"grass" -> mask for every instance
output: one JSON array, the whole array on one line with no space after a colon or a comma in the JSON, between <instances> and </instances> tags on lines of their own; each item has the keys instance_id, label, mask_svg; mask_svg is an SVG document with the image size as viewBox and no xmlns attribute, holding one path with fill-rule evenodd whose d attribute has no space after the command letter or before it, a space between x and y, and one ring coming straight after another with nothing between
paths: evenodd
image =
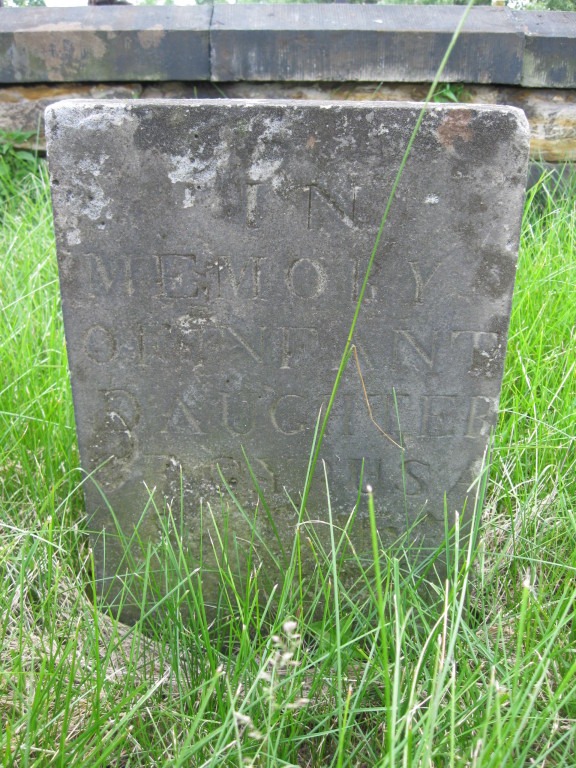
<instances>
[{"instance_id":1,"label":"grass","mask_svg":"<svg viewBox=\"0 0 576 768\"><path fill-rule=\"evenodd\" d=\"M189 566L178 510L156 509L165 534L125 588L158 603L152 624L144 606L137 625L128 627L96 609L92 555L83 530L81 484L59 303L55 257L45 171L38 162L7 188L0 232L0 654L0 759L5 766L355 766L567 766L576 764L576 622L576 451L574 447L576 339L576 211L574 194L552 195L549 182L527 201L500 414L489 483L476 502L483 515L475 550L451 553L451 582L431 600L416 587L423 570L404 572L404 550L383 553L374 534L374 563L362 573L363 599L340 578L338 562L346 537L332 526L332 547L327 552L313 539L318 565L311 584L279 580L279 613L255 599L262 574L252 566L239 593L228 572L231 553L221 550L219 578L224 599L216 616L204 606L199 574ZM156 554L167 564L163 574L146 567ZM300 595L306 588L318 601L306 610ZM291 564L297 575L297 547Z\"/></svg>"}]
</instances>

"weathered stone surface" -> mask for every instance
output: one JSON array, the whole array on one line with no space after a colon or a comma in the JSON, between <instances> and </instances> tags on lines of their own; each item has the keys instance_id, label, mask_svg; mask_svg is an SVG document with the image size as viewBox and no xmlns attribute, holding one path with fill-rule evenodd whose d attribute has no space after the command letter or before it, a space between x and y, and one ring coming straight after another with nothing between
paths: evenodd
<instances>
[{"instance_id":1,"label":"weathered stone surface","mask_svg":"<svg viewBox=\"0 0 576 768\"><path fill-rule=\"evenodd\" d=\"M488 104L517 107L524 110L530 126L530 155L533 160L554 163L576 161L576 89L550 89L488 86L467 84L457 90L461 101L468 104ZM223 86L223 93L230 98L284 98L314 100L334 99L356 101L424 101L429 89L426 84L346 83L338 86L334 84L230 83ZM143 95L147 95L146 88Z\"/></svg>"},{"instance_id":2,"label":"weathered stone surface","mask_svg":"<svg viewBox=\"0 0 576 768\"><path fill-rule=\"evenodd\" d=\"M210 7L139 7L123 6L105 7L89 6L64 8L5 8L2 12L2 24L0 28L0 83L121 81L177 79L209 79L209 27L211 12Z\"/></svg>"},{"instance_id":3,"label":"weathered stone surface","mask_svg":"<svg viewBox=\"0 0 576 768\"><path fill-rule=\"evenodd\" d=\"M522 72L522 84L529 87L561 87L572 88L576 87L576 16L575 12L527 11L517 11L512 13L524 36L524 50Z\"/></svg>"},{"instance_id":4,"label":"weathered stone surface","mask_svg":"<svg viewBox=\"0 0 576 768\"><path fill-rule=\"evenodd\" d=\"M375 101L424 101L429 87L425 84L345 83L341 84L283 83L227 83L221 87L207 82L190 83L168 82L149 84L70 85L10 86L0 89L0 130L40 132L28 145L43 150L45 146L43 111L49 104L68 98L151 98L156 99L227 98ZM530 125L530 152L532 160L557 163L576 160L576 89L542 89L466 85L459 92L462 103L513 105L524 110Z\"/></svg>"},{"instance_id":5,"label":"weathered stone surface","mask_svg":"<svg viewBox=\"0 0 576 768\"><path fill-rule=\"evenodd\" d=\"M303 4L297 7L286 5L270 5L265 8L257 5L215 5L211 26L211 79L220 82L240 80L271 81L339 81L354 80L429 82L433 80L464 10L458 7L363 6ZM444 80L482 83L521 83L523 36L506 8L473 8L443 73Z\"/></svg>"},{"instance_id":6,"label":"weathered stone surface","mask_svg":"<svg viewBox=\"0 0 576 768\"><path fill-rule=\"evenodd\" d=\"M208 504L220 520L222 476L252 518L259 500L242 454L244 449L286 546L294 534L297 516L286 494L298 505L319 410L326 407L368 261L397 169L419 111L414 105L334 102L311 103L224 101L63 102L47 110L48 145L62 297L81 459L129 534L149 500L148 487L183 511L191 551L199 558L201 505L210 530ZM363 459L364 478L375 490L377 518L383 543L393 542L417 517L425 551L444 538L444 493L450 516L464 508L468 488L478 474L497 413L513 287L528 154L528 128L523 114L514 108L434 106L426 115L401 181L380 243L354 340L374 420L402 449L372 424L354 359L349 362L320 454L326 463L334 520L342 526L356 505ZM84 485L90 525L96 531L115 529L98 487L90 480ZM319 466L307 508L310 520L327 522L326 487ZM353 537L357 552L370 551L365 493L361 494ZM262 508L256 522L256 550L280 550ZM251 539L251 528L223 492L230 509L229 532L241 543ZM101 540L94 536L99 577L111 576L120 556L109 543L104 574ZM154 511L148 506L139 533L153 540L158 536ZM327 543L327 525L310 523Z\"/></svg>"},{"instance_id":7,"label":"weathered stone surface","mask_svg":"<svg viewBox=\"0 0 576 768\"><path fill-rule=\"evenodd\" d=\"M0 83L131 81L206 80L221 82L244 80L273 81L322 81L431 82L464 11L463 7L338 4L223 5L211 7L137 6L54 8L4 8L0 28ZM454 82L515 84L565 88L576 86L575 51L576 12L514 12L508 8L473 7L443 73L444 80Z\"/></svg>"},{"instance_id":8,"label":"weathered stone surface","mask_svg":"<svg viewBox=\"0 0 576 768\"><path fill-rule=\"evenodd\" d=\"M139 97L142 92L142 84L124 85L120 84L96 85L72 84L63 84L59 85L15 86L0 89L0 130L11 132L28 132L36 134L27 144L37 149L45 149L44 124L44 111L50 105L66 99L126 99Z\"/></svg>"},{"instance_id":9,"label":"weathered stone surface","mask_svg":"<svg viewBox=\"0 0 576 768\"><path fill-rule=\"evenodd\" d=\"M481 99L483 103L506 104L523 109L530 124L530 153L533 160L554 163L576 162L576 90L563 90L528 88L480 88L471 85L469 91L471 102Z\"/></svg>"}]
</instances>

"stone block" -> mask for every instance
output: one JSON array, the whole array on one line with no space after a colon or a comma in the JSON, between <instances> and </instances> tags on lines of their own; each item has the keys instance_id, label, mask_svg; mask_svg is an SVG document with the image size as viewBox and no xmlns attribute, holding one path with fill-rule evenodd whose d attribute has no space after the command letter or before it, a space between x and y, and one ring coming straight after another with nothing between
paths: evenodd
<instances>
[{"instance_id":1,"label":"stone block","mask_svg":"<svg viewBox=\"0 0 576 768\"><path fill-rule=\"evenodd\" d=\"M360 6L307 4L298 6L286 5L215 5L211 28L211 78L215 81L318 81L432 82L464 10L458 7ZM444 81L519 84L522 70L523 37L506 9L478 7L471 11L443 74Z\"/></svg>"},{"instance_id":2,"label":"stone block","mask_svg":"<svg viewBox=\"0 0 576 768\"><path fill-rule=\"evenodd\" d=\"M419 105L351 102L200 101L62 102L47 109L47 139L63 308L81 461L86 472L85 495L99 578L110 581L121 558L113 543L112 508L127 536L139 520L141 537L158 540L157 516L149 502L152 488L160 510L166 501L183 520L191 553L199 560L202 540L208 580L210 531L229 506L228 533L240 551L254 534L256 555L266 561L266 547L276 556L293 541L317 416L326 409L362 283L396 173L419 112ZM357 553L370 552L366 485L374 487L377 520L383 544L391 544L418 520L411 535L427 553L442 543L445 532L445 501L450 522L472 504L467 493L478 475L497 415L515 274L528 156L528 126L522 111L513 108L433 105L425 115L382 233L353 339L362 377L352 355L337 396L320 455L325 463L335 523L343 527L359 501L352 536ZM326 484L319 464L306 511L306 526L328 546ZM245 461L244 452L281 535L277 541ZM238 511L224 486L233 491L255 528ZM101 532L109 532L108 551L104 557Z\"/></svg>"},{"instance_id":3,"label":"stone block","mask_svg":"<svg viewBox=\"0 0 576 768\"><path fill-rule=\"evenodd\" d=\"M91 6L63 8L6 8L2 10L2 26L0 30L0 83L57 82L105 82L146 80L201 80L209 78L209 27L211 11L209 7L174 7Z\"/></svg>"},{"instance_id":4,"label":"stone block","mask_svg":"<svg viewBox=\"0 0 576 768\"><path fill-rule=\"evenodd\" d=\"M557 11L516 11L514 17L525 38L521 84L526 87L565 88L576 88L576 13Z\"/></svg>"}]
</instances>

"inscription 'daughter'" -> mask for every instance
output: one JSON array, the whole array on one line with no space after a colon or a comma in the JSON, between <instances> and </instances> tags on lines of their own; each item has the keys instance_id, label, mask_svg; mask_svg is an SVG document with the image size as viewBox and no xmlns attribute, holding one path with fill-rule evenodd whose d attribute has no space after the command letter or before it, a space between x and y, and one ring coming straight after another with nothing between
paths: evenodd
<instances>
[{"instance_id":1,"label":"inscription 'daughter'","mask_svg":"<svg viewBox=\"0 0 576 768\"><path fill-rule=\"evenodd\" d=\"M264 393L246 390L235 393L214 392L210 404L218 408L216 419L189 405L179 396L165 415L165 432L199 436L209 435L215 426L222 425L230 434L244 436L254 435L258 428L270 426L277 433L288 437L300 434L310 429L321 405L326 405L330 395L314 397L292 393L279 395L274 392ZM448 437L464 437L472 440L489 434L493 408L493 399L484 396L438 395L414 395L400 392L393 394L372 393L368 395L372 410L388 433L398 436L398 420L404 436L439 438ZM343 415L334 418L329 431L333 438L343 438L361 434L366 430L366 418L359 418L365 405L356 395L344 394L339 397L343 405Z\"/></svg>"}]
</instances>

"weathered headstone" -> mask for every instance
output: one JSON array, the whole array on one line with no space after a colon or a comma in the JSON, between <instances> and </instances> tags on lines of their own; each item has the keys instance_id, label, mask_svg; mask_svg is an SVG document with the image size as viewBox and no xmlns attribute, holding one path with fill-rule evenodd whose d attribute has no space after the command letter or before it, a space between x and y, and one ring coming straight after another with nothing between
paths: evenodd
<instances>
[{"instance_id":1,"label":"weathered headstone","mask_svg":"<svg viewBox=\"0 0 576 768\"><path fill-rule=\"evenodd\" d=\"M294 536L298 507L319 410L326 406L388 196L420 107L393 104L224 101L62 102L47 111L48 144L61 288L81 461L92 477L84 487L91 528L114 530L106 499L128 536L149 502L150 489L182 511L193 551L199 552L201 507L205 526L211 526L208 504L218 519L223 503L230 506L229 533L240 541L251 541L251 527L230 500L219 472L251 518L259 502L243 449L286 545ZM377 253L354 339L362 380L352 357L338 394L321 453L326 465L334 520L341 526L356 505L363 461L364 483L374 487L378 526L384 543L393 541L417 519L424 549L439 545L445 535L444 508L462 511L469 487L478 474L497 413L513 291L528 153L528 130L524 114L514 108L434 106L427 112L403 174ZM307 507L310 520L327 521L326 486L320 464ZM354 529L356 551L369 550L366 498L362 492ZM105 561L101 546L95 553L100 578L114 574L119 555L111 544ZM257 534L273 549L280 549L262 508L256 519ZM142 537L158 537L156 514L150 505L139 530ZM328 541L328 526L313 522L321 539Z\"/></svg>"}]
</instances>

